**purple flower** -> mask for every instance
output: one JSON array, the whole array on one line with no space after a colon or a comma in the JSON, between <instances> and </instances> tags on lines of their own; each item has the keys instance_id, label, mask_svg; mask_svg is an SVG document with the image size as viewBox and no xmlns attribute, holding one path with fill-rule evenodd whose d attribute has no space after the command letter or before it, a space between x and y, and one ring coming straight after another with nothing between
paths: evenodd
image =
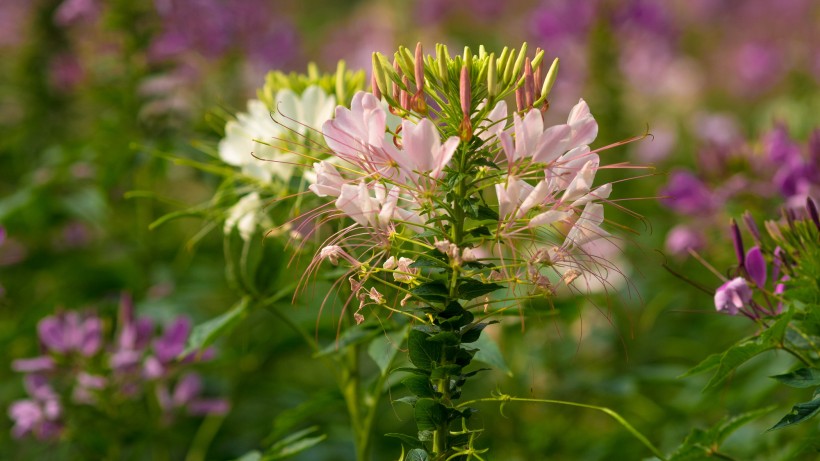
<instances>
[{"instance_id":1,"label":"purple flower","mask_svg":"<svg viewBox=\"0 0 820 461\"><path fill-rule=\"evenodd\" d=\"M52 352L62 354L77 352L86 357L94 355L99 351L102 344L102 324L99 318L93 315L89 315L83 318L77 312L69 312L44 318L38 324L39 337L44 346Z\"/></svg>"},{"instance_id":2,"label":"purple flower","mask_svg":"<svg viewBox=\"0 0 820 461\"><path fill-rule=\"evenodd\" d=\"M718 288L714 296L715 307L718 312L722 312L731 315L737 315L743 307L748 305L751 301L752 297L752 292L745 279L738 277L725 283Z\"/></svg>"},{"instance_id":3,"label":"purple flower","mask_svg":"<svg viewBox=\"0 0 820 461\"><path fill-rule=\"evenodd\" d=\"M689 249L698 250L704 246L704 239L701 233L690 227L683 225L679 225L670 230L666 239L666 248L670 253L679 255L686 254Z\"/></svg>"},{"instance_id":4,"label":"purple flower","mask_svg":"<svg viewBox=\"0 0 820 461\"><path fill-rule=\"evenodd\" d=\"M204 399L199 397L203 389L201 377L194 373L188 373L180 378L177 382L172 395L166 386L159 386L157 389L157 397L160 405L164 411L169 412L175 409L187 408L189 413L196 415L215 414L223 414L228 412L230 407L229 403L225 400L221 399Z\"/></svg>"},{"instance_id":5,"label":"purple flower","mask_svg":"<svg viewBox=\"0 0 820 461\"><path fill-rule=\"evenodd\" d=\"M45 378L39 375L27 375L25 381L25 387L32 399L18 400L9 407L8 415L15 422L11 432L14 437L19 438L31 433L37 438L43 440L57 438L62 428L59 420L61 413L61 408L57 396L48 384Z\"/></svg>"},{"instance_id":6,"label":"purple flower","mask_svg":"<svg viewBox=\"0 0 820 461\"><path fill-rule=\"evenodd\" d=\"M5 228L1 226L0 227L0 246L2 246L5 241L7 234L7 232Z\"/></svg>"},{"instance_id":7,"label":"purple flower","mask_svg":"<svg viewBox=\"0 0 820 461\"><path fill-rule=\"evenodd\" d=\"M174 360L184 351L189 334L191 330L191 324L190 320L184 317L180 317L166 328L162 337L154 341L153 347L156 357L163 363L169 363Z\"/></svg>"},{"instance_id":8,"label":"purple flower","mask_svg":"<svg viewBox=\"0 0 820 461\"><path fill-rule=\"evenodd\" d=\"M781 51L770 44L758 42L750 42L742 45L735 51L734 60L734 67L737 71L740 82L747 91L757 93L764 91L777 83L781 77L784 69L783 63L780 57Z\"/></svg>"},{"instance_id":9,"label":"purple flower","mask_svg":"<svg viewBox=\"0 0 820 461\"><path fill-rule=\"evenodd\" d=\"M776 124L778 125L764 137L763 142L764 148L768 158L772 164L777 165L788 163L801 159L800 149L798 145L791 140L787 129L784 124Z\"/></svg>"},{"instance_id":10,"label":"purple flower","mask_svg":"<svg viewBox=\"0 0 820 461\"><path fill-rule=\"evenodd\" d=\"M670 179L665 188L661 189L661 195L666 196L662 201L667 206L679 213L693 215L708 215L712 213L717 206L716 201L712 193L700 179L690 172L680 170L672 173Z\"/></svg>"},{"instance_id":11,"label":"purple flower","mask_svg":"<svg viewBox=\"0 0 820 461\"><path fill-rule=\"evenodd\" d=\"M54 22L59 25L65 27L83 21L93 22L99 16L100 10L100 6L96 0L64 0L57 9L54 15Z\"/></svg>"},{"instance_id":12,"label":"purple flower","mask_svg":"<svg viewBox=\"0 0 820 461\"><path fill-rule=\"evenodd\" d=\"M92 375L85 372L80 372L77 376L75 385L73 391L72 398L76 403L92 405L98 402L97 401L96 392L106 387L108 380L102 376Z\"/></svg>"},{"instance_id":13,"label":"purple flower","mask_svg":"<svg viewBox=\"0 0 820 461\"><path fill-rule=\"evenodd\" d=\"M28 373L36 373L54 370L54 362L52 358L48 356L40 356L28 359L20 359L12 361L12 369L17 372Z\"/></svg>"}]
</instances>

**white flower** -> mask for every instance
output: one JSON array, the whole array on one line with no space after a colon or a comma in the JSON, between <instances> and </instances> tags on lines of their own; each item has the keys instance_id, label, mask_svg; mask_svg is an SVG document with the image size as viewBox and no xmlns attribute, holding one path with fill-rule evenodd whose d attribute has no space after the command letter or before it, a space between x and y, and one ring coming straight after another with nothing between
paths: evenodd
<instances>
[{"instance_id":1,"label":"white flower","mask_svg":"<svg viewBox=\"0 0 820 461\"><path fill-rule=\"evenodd\" d=\"M237 228L242 239L246 241L250 239L259 225L267 225L267 219L263 212L264 203L261 199L258 193L254 192L243 197L233 206L228 211L228 215L224 224L224 229L225 234L229 234L235 226Z\"/></svg>"},{"instance_id":2,"label":"white flower","mask_svg":"<svg viewBox=\"0 0 820 461\"><path fill-rule=\"evenodd\" d=\"M323 123L332 116L335 98L326 94L317 86L310 86L299 96L287 89L279 91L276 95L277 107L269 108L262 101L255 99L248 101L247 111L237 114L236 119L228 122L225 128L225 137L220 142L218 147L220 158L227 163L241 168L243 173L264 181L269 181L274 177L284 180L289 179L299 158L296 154L285 152L275 146L284 138L296 138L297 143L305 143L300 137L305 135L309 129L319 129Z\"/></svg>"}]
</instances>

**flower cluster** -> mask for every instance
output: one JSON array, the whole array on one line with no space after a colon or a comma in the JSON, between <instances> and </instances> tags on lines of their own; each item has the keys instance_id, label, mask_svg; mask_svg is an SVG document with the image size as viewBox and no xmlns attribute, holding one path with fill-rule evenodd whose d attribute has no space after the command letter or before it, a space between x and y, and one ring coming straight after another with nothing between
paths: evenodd
<instances>
[{"instance_id":1,"label":"flower cluster","mask_svg":"<svg viewBox=\"0 0 820 461\"><path fill-rule=\"evenodd\" d=\"M209 359L214 353L209 350L192 352L182 357L191 328L190 320L180 317L170 323L160 335L155 335L154 323L149 318L134 318L132 301L123 296L117 333L111 341L106 341L102 319L92 313L64 312L42 319L38 325L38 336L44 352L41 356L13 361L12 369L25 374L24 383L30 398L14 402L9 409L9 416L16 422L11 432L16 438L30 434L40 439L50 439L60 436L66 419L71 417L69 409L76 405L95 407L102 413L109 403L151 398L155 398L166 421L177 411L184 409L195 415L227 412L229 407L227 400L202 398L202 381L197 373L184 371L184 364Z\"/></svg>"},{"instance_id":2,"label":"flower cluster","mask_svg":"<svg viewBox=\"0 0 820 461\"><path fill-rule=\"evenodd\" d=\"M670 252L680 254L690 248L698 250L707 239L704 231L715 227L715 220L727 203L743 200L749 194L753 194L755 199L774 198L785 201L787 207L797 209L802 207L808 197L815 196L820 188L820 129L815 129L803 149L789 136L785 125L778 125L757 143L743 143L739 136L730 134L731 130L721 128L721 139L708 140L701 154L698 174L684 170L673 171L667 184L659 193L664 197L663 203L675 212L688 218L690 222L675 227L667 236L667 248Z\"/></svg>"},{"instance_id":3,"label":"flower cluster","mask_svg":"<svg viewBox=\"0 0 820 461\"><path fill-rule=\"evenodd\" d=\"M774 244L765 241L751 215L747 211L743 220L756 245L745 251L740 229L732 220L732 239L738 263L732 279L727 281L717 289L714 298L716 311L732 315L741 314L754 320L775 316L783 311L785 298L789 298L791 291L786 288L792 284L800 290L809 288L813 282L805 284L800 280L806 276L810 280L814 278L811 268L819 249L820 220L815 202L809 197L803 209L783 208L783 224L768 220L764 225Z\"/></svg>"},{"instance_id":4,"label":"flower cluster","mask_svg":"<svg viewBox=\"0 0 820 461\"><path fill-rule=\"evenodd\" d=\"M571 109L566 123L546 127L543 116L557 69L557 59L544 77L541 72L542 51L528 59L525 46L518 54L505 48L499 59L481 49L476 57L467 50L464 57L450 58L444 46L438 46L436 58L424 57L419 46L414 55L404 48L397 53L392 66L380 54L374 54L373 91L356 93L349 107L337 107L334 118L321 127L330 159L314 163L315 183L309 187L317 196L333 199L332 206L320 206L311 215L316 223L344 217L351 223L328 238L310 269L315 270L324 258L335 264L344 259L350 267L349 276L363 306L370 299L382 306L385 302L371 289L364 289L362 283L378 273L389 275L372 278L402 293L402 307L410 299L424 303L423 288L440 282L436 274L442 267L460 271L462 283L493 284L504 282L510 289L528 285L543 295L580 278L605 279L607 272L618 270L589 250L589 244L610 235L601 227L612 184L592 187L601 162L597 150L590 150L599 128L584 99ZM515 94L517 110L510 111L504 98Z\"/></svg>"},{"instance_id":5,"label":"flower cluster","mask_svg":"<svg viewBox=\"0 0 820 461\"><path fill-rule=\"evenodd\" d=\"M361 87L364 80L364 73L345 71L344 62L340 62L335 74L319 74L315 65L309 65L307 76L294 74L286 75L279 72L271 72L267 77L265 86L259 91L259 99L250 99L247 104L247 112L240 112L225 124L225 137L219 141L218 151L220 159L229 165L239 168L246 179L262 185L261 189L285 196L293 192L290 184L295 171L302 165L307 154L323 144L320 135L314 131L333 115L333 110L337 103L348 104L349 94ZM243 196L228 210L224 228L227 235L235 226L244 240L248 240L258 227L270 225L263 212L264 201L257 190Z\"/></svg>"}]
</instances>

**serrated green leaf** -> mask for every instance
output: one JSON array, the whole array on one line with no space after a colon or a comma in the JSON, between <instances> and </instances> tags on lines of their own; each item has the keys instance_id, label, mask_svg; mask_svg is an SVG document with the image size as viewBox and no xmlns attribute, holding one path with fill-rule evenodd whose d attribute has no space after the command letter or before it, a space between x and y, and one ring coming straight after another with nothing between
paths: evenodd
<instances>
[{"instance_id":1,"label":"serrated green leaf","mask_svg":"<svg viewBox=\"0 0 820 461\"><path fill-rule=\"evenodd\" d=\"M405 458L405 461L429 461L429 457L428 453L424 450L420 448L415 448L408 452Z\"/></svg>"},{"instance_id":2,"label":"serrated green leaf","mask_svg":"<svg viewBox=\"0 0 820 461\"><path fill-rule=\"evenodd\" d=\"M704 392L714 390L722 384L736 368L752 358L762 353L782 346L782 342L785 331L792 316L792 310L782 316L772 325L756 337L744 340L736 344L723 353L720 359L720 363L717 370L705 387Z\"/></svg>"},{"instance_id":3,"label":"serrated green leaf","mask_svg":"<svg viewBox=\"0 0 820 461\"><path fill-rule=\"evenodd\" d=\"M820 370L813 368L802 368L789 373L772 376L770 377L788 386L796 388L806 388L820 386Z\"/></svg>"},{"instance_id":4,"label":"serrated green leaf","mask_svg":"<svg viewBox=\"0 0 820 461\"><path fill-rule=\"evenodd\" d=\"M190 335L185 349L179 357L183 357L201 350L212 344L215 340L229 332L246 316L250 300L248 297L244 297L228 311L214 318L194 327Z\"/></svg>"},{"instance_id":5,"label":"serrated green leaf","mask_svg":"<svg viewBox=\"0 0 820 461\"><path fill-rule=\"evenodd\" d=\"M453 364L449 365L446 365L434 368L431 373L430 378L433 380L438 379L442 379L447 377L456 376L460 375L462 370L461 366Z\"/></svg>"},{"instance_id":6,"label":"serrated green leaf","mask_svg":"<svg viewBox=\"0 0 820 461\"><path fill-rule=\"evenodd\" d=\"M434 392L428 377L424 376L412 375L402 379L401 382L404 385L415 395L422 398L430 398L434 397Z\"/></svg>"},{"instance_id":7,"label":"serrated green leaf","mask_svg":"<svg viewBox=\"0 0 820 461\"><path fill-rule=\"evenodd\" d=\"M428 398L421 398L416 402L414 414L417 426L420 431L428 430L432 431L436 430L438 426L444 422L446 418L446 407L432 399Z\"/></svg>"},{"instance_id":8,"label":"serrated green leaf","mask_svg":"<svg viewBox=\"0 0 820 461\"><path fill-rule=\"evenodd\" d=\"M458 291L458 296L460 299L469 300L488 294L499 289L504 288L502 285L495 283L484 283L474 279L464 278L459 280Z\"/></svg>"},{"instance_id":9,"label":"serrated green leaf","mask_svg":"<svg viewBox=\"0 0 820 461\"><path fill-rule=\"evenodd\" d=\"M770 431L779 429L804 422L816 416L820 411L820 389L816 390L812 400L794 405L790 413L786 415L776 424L768 430Z\"/></svg>"},{"instance_id":10,"label":"serrated green leaf","mask_svg":"<svg viewBox=\"0 0 820 461\"><path fill-rule=\"evenodd\" d=\"M449 291L443 282L438 281L430 281L432 282L427 282L412 289L411 293L416 296L429 301L438 302L444 302L449 295Z\"/></svg>"},{"instance_id":11,"label":"serrated green leaf","mask_svg":"<svg viewBox=\"0 0 820 461\"><path fill-rule=\"evenodd\" d=\"M759 409L743 413L739 415L730 418L726 418L717 425L711 432L713 443L720 444L729 436L742 426L753 420L761 417L771 412L775 407L767 407L765 408Z\"/></svg>"},{"instance_id":12,"label":"serrated green leaf","mask_svg":"<svg viewBox=\"0 0 820 461\"><path fill-rule=\"evenodd\" d=\"M408 337L408 353L410 361L418 368L425 370L431 370L434 364L438 362L441 358L441 344L428 341L430 334L419 330L417 327L410 330Z\"/></svg>"},{"instance_id":13,"label":"serrated green leaf","mask_svg":"<svg viewBox=\"0 0 820 461\"><path fill-rule=\"evenodd\" d=\"M712 369L720 365L721 358L724 353L715 353L710 355L702 361L697 365L678 377L679 379L694 375L699 374Z\"/></svg>"}]
</instances>

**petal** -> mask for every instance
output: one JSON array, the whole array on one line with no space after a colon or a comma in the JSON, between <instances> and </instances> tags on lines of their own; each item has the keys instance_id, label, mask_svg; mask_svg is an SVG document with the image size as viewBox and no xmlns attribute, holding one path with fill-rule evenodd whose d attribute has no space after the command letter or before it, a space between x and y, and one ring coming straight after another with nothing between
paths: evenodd
<instances>
[{"instance_id":1,"label":"petal","mask_svg":"<svg viewBox=\"0 0 820 461\"><path fill-rule=\"evenodd\" d=\"M566 149L570 140L571 132L570 126L565 124L551 127L544 131L539 138L538 145L533 156L533 161L545 163L550 163L559 157Z\"/></svg>"},{"instance_id":2,"label":"petal","mask_svg":"<svg viewBox=\"0 0 820 461\"><path fill-rule=\"evenodd\" d=\"M766 262L759 247L754 245L747 253L745 259L745 267L748 274L758 287L764 287L767 276L767 269Z\"/></svg>"},{"instance_id":3,"label":"petal","mask_svg":"<svg viewBox=\"0 0 820 461\"><path fill-rule=\"evenodd\" d=\"M581 146L590 144L597 137L598 129L597 123L591 114L588 106L584 100L580 99L578 104L574 106L569 115L567 124L571 127L572 133L569 145L570 149Z\"/></svg>"},{"instance_id":4,"label":"petal","mask_svg":"<svg viewBox=\"0 0 820 461\"><path fill-rule=\"evenodd\" d=\"M440 148L435 154L434 163L434 168L431 173L431 177L435 178L439 178L444 167L449 163L453 156L455 151L460 143L460 139L456 137L450 137Z\"/></svg>"}]
</instances>

